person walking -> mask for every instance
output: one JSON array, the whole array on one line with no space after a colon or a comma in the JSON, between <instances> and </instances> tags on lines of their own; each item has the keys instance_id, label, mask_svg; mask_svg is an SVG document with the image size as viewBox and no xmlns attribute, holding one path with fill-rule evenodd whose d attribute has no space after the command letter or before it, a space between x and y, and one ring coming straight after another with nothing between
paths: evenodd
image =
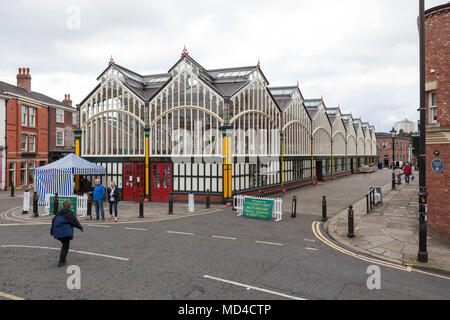
<instances>
[{"instance_id":1,"label":"person walking","mask_svg":"<svg viewBox=\"0 0 450 320\"><path fill-rule=\"evenodd\" d=\"M409 184L410 183L410 179L412 172L412 171L411 167L409 163L407 163L403 170L405 177L405 184Z\"/></svg>"},{"instance_id":2,"label":"person walking","mask_svg":"<svg viewBox=\"0 0 450 320\"><path fill-rule=\"evenodd\" d=\"M107 191L108 200L109 204L109 208L110 216L109 220L112 220L113 214L113 207L115 216L114 221L117 222L118 220L118 211L117 207L118 203L120 200L120 192L118 188L116 186L114 182L111 182L111 186Z\"/></svg>"},{"instance_id":3,"label":"person walking","mask_svg":"<svg viewBox=\"0 0 450 320\"><path fill-rule=\"evenodd\" d=\"M104 211L103 204L103 200L105 196L105 190L104 186L100 183L100 179L96 179L95 181L95 185L93 193L93 199L95 206L96 214L96 218L97 222L100 219L99 214L99 210L101 213L102 221L105 221Z\"/></svg>"},{"instance_id":4,"label":"person walking","mask_svg":"<svg viewBox=\"0 0 450 320\"><path fill-rule=\"evenodd\" d=\"M77 228L83 232L84 232L84 229L79 222L74 214L71 210L72 203L68 200L65 200L62 206L62 210L59 211L52 220L52 223L50 233L54 238L58 240L62 243L62 247L60 253L60 257L58 267L62 267L66 265L66 260L69 250L70 245L70 241L73 240L74 232L74 228Z\"/></svg>"}]
</instances>

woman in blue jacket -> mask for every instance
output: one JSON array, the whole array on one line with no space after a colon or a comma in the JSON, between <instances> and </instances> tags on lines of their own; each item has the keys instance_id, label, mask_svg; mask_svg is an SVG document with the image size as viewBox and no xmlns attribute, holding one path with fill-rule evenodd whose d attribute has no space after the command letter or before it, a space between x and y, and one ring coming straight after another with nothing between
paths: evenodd
<instances>
[{"instance_id":1,"label":"woman in blue jacket","mask_svg":"<svg viewBox=\"0 0 450 320\"><path fill-rule=\"evenodd\" d=\"M63 208L57 213L53 219L50 233L54 238L60 241L62 245L58 267L66 266L66 259L70 246L70 242L73 238L74 234L74 227L79 229L83 232L85 231L71 210L71 202L67 199L63 204Z\"/></svg>"}]
</instances>

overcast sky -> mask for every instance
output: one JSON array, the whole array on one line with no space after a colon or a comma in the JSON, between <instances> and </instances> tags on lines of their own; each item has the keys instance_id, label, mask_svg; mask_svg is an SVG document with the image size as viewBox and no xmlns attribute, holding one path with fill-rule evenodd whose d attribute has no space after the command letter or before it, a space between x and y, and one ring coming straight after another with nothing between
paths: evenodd
<instances>
[{"instance_id":1,"label":"overcast sky","mask_svg":"<svg viewBox=\"0 0 450 320\"><path fill-rule=\"evenodd\" d=\"M418 117L418 33L417 28L418 0L316 0L274 1L254 0L201 1L147 0L107 1L1 0L0 20L0 80L15 84L18 67L30 67L32 76L32 89L62 101L65 93L70 93L74 103L80 103L97 84L96 78L107 65L111 54L117 63L141 74L165 73L179 58L184 45L188 48L189 54L207 69L254 65L261 59L261 67L272 86L295 85L298 80L305 99L323 97L328 108L340 105L343 113L352 112L354 117L360 117L376 126L378 131L389 131L395 121L407 118L416 121ZM446 2L448 0L426 0L426 9ZM76 19L78 11L81 20Z\"/></svg>"}]
</instances>

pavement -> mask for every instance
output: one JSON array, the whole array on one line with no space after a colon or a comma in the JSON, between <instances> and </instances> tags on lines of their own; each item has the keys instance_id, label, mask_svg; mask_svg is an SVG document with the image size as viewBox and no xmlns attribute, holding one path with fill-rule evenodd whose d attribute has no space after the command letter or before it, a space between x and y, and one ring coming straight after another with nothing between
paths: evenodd
<instances>
[{"instance_id":1,"label":"pavement","mask_svg":"<svg viewBox=\"0 0 450 320\"><path fill-rule=\"evenodd\" d=\"M91 224L118 224L141 223L141 222L184 217L189 217L194 215L203 214L216 211L224 207L223 205L212 204L207 210L205 203L195 203L195 213L190 213L188 203L182 203L176 202L173 206L173 214L168 215L168 203L155 203L157 202L144 203L144 218L139 218L139 203L122 201L118 203L118 222L111 221L108 201L103 204L106 221L96 221L95 205L92 206L92 220L90 216L78 217L81 222L87 221ZM35 218L32 212L32 199L30 199L30 212L27 214L23 214L23 191L16 193L16 198L11 198L9 192L0 192L0 198L3 201L9 201L9 209L15 209L8 213L10 216L11 221L37 223L50 223L53 217L46 212L44 206L38 206L38 213L39 217ZM0 209L5 208L4 204ZM7 214L3 212L3 217Z\"/></svg>"},{"instance_id":2,"label":"pavement","mask_svg":"<svg viewBox=\"0 0 450 320\"><path fill-rule=\"evenodd\" d=\"M367 215L366 210L366 199L364 198L354 204L355 224L355 239L347 238L348 228L348 210L344 209L325 224L325 228L333 239L346 246L358 252L404 265L412 265L439 270L450 271L450 241L444 239L428 230L428 243L429 263L425 264L417 262L419 230L418 213L418 178L409 185L401 184L393 190L390 182L383 186L383 203L378 205Z\"/></svg>"},{"instance_id":3,"label":"pavement","mask_svg":"<svg viewBox=\"0 0 450 320\"><path fill-rule=\"evenodd\" d=\"M15 207L20 201L20 197L4 205L1 201L0 230L0 299L60 300L113 299L162 300L296 300L300 299L317 300L450 300L450 277L392 263L348 251L328 237L321 222L321 196L329 195L329 213L331 217L347 206L348 202L363 197L368 184L385 179L389 175L380 171L371 175L358 175L296 190L303 200L296 219L290 218L290 210L285 212L283 221L279 222L248 219L239 216L229 208L218 206L202 214L167 216L167 204L154 204L154 210L159 210L160 218L139 220L136 204L129 204L132 217L129 224L123 219L118 223L80 221L86 227L84 234L77 230L69 252L67 268L56 268L60 243L49 236L49 225L44 222L26 220ZM72 290L66 285L70 277L69 266L79 266L82 288ZM368 288L374 265L380 268L380 290ZM345 199L334 200L334 191ZM197 210L204 210L204 205L198 205ZM289 201L292 194L285 196ZM123 206L121 216L126 211Z\"/></svg>"}]
</instances>

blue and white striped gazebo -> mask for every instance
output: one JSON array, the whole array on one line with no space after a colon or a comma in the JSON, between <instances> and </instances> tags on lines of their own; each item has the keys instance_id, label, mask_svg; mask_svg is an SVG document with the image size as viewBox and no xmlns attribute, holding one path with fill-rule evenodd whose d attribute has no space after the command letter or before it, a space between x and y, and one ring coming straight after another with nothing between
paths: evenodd
<instances>
[{"instance_id":1,"label":"blue and white striped gazebo","mask_svg":"<svg viewBox=\"0 0 450 320\"><path fill-rule=\"evenodd\" d=\"M58 195L65 196L70 196L73 194L74 186L74 175L102 175L106 174L106 170L104 167L98 166L73 154L70 154L62 159L45 166L35 169L35 190L38 194L38 204L42 206L45 205L45 195L58 193Z\"/></svg>"}]
</instances>

